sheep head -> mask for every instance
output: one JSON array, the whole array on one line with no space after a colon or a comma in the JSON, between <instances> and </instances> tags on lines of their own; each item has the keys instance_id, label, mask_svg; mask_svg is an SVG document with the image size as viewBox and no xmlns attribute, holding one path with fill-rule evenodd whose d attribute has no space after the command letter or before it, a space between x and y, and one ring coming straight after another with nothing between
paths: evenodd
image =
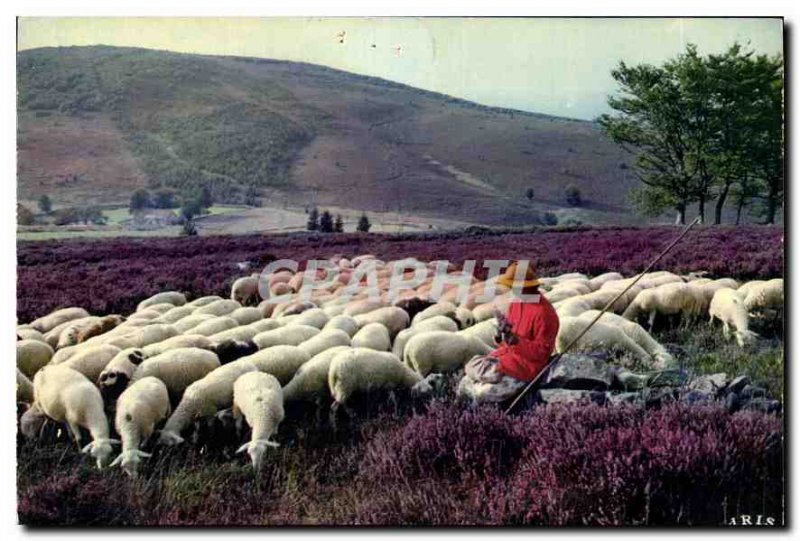
<instances>
[{"instance_id":1,"label":"sheep head","mask_svg":"<svg viewBox=\"0 0 800 541\"><path fill-rule=\"evenodd\" d=\"M759 338L758 334L752 331L748 330L741 331L737 330L735 333L736 340L740 347L744 347L755 342Z\"/></svg>"},{"instance_id":2,"label":"sheep head","mask_svg":"<svg viewBox=\"0 0 800 541\"><path fill-rule=\"evenodd\" d=\"M184 442L184 438L172 431L162 430L159 435L158 444L163 445L173 446L178 445Z\"/></svg>"},{"instance_id":3,"label":"sheep head","mask_svg":"<svg viewBox=\"0 0 800 541\"><path fill-rule=\"evenodd\" d=\"M109 458L113 451L112 444L120 444L120 441L115 439L99 438L86 445L82 450L83 453L87 453L96 459L98 469L101 469L109 463Z\"/></svg>"},{"instance_id":4,"label":"sheep head","mask_svg":"<svg viewBox=\"0 0 800 541\"><path fill-rule=\"evenodd\" d=\"M137 474L138 465L141 461L142 458L148 458L153 455L134 448L133 450L124 451L113 460L109 467L113 467L117 465L121 465L121 468L131 477L135 477Z\"/></svg>"},{"instance_id":5,"label":"sheep head","mask_svg":"<svg viewBox=\"0 0 800 541\"><path fill-rule=\"evenodd\" d=\"M276 442L264 439L259 439L243 444L237 451L237 453L241 453L247 451L251 459L254 468L256 472L260 472L263 465L264 457L267 447L272 447L276 448L280 445Z\"/></svg>"}]
</instances>

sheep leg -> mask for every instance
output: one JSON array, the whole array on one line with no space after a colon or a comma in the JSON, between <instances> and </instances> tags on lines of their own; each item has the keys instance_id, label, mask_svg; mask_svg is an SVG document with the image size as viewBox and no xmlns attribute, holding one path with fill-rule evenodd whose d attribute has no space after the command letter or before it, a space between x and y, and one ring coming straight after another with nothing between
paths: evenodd
<instances>
[{"instance_id":1,"label":"sheep leg","mask_svg":"<svg viewBox=\"0 0 800 541\"><path fill-rule=\"evenodd\" d=\"M723 322L723 335L725 339L730 339L730 328L728 323L724 321Z\"/></svg>"},{"instance_id":2,"label":"sheep leg","mask_svg":"<svg viewBox=\"0 0 800 541\"><path fill-rule=\"evenodd\" d=\"M649 332L651 332L652 333L656 315L656 311L651 311L649 315L648 321L649 325Z\"/></svg>"},{"instance_id":3,"label":"sheep leg","mask_svg":"<svg viewBox=\"0 0 800 541\"><path fill-rule=\"evenodd\" d=\"M82 448L80 443L81 437L80 426L72 422L68 422L68 427L71 433L77 447L80 451Z\"/></svg>"}]
</instances>

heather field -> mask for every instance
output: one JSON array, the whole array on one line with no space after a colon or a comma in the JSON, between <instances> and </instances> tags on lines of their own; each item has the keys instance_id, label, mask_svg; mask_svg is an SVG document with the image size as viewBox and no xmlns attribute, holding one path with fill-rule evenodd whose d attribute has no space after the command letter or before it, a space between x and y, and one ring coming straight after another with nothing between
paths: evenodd
<instances>
[{"instance_id":1,"label":"heather field","mask_svg":"<svg viewBox=\"0 0 800 541\"><path fill-rule=\"evenodd\" d=\"M136 478L128 478L119 467L100 471L63 436L49 435L49 442L32 443L18 436L18 511L20 522L35 526L74 525L117 526L195 525L518 526L721 526L735 524L741 515L770 517L773 525L784 525L784 424L780 408L734 408L723 399L696 403L685 399L642 404L598 405L589 403L529 405L510 416L491 406L472 408L454 401L457 373L449 376L445 393L430 401L377 398L355 417L331 426L312 406L291 404L275 438L281 446L271 451L259 478L245 456L233 454L237 446L213 444L156 447ZM384 260L412 257L425 261L443 259L460 266L466 260L530 259L544 276L575 271L595 275L611 270L632 276L681 231L672 227L653 228L553 229L502 232L474 228L460 233L390 235L368 234L257 236L22 242L18 245L18 320L24 323L60 307L79 305L96 314L131 313L141 299L163 290L181 290L190 298L214 294L226 296L246 261L254 272L276 258L303 260L370 253ZM694 376L724 372L731 377L742 375L782 406L784 386L783 329L780 321L754 321L752 327L761 336L756 344L741 348L703 319L657 330L653 336L671 350L682 371ZM740 280L783 277L783 228L753 227L696 227L656 268L678 272L708 271L712 277L732 277Z\"/></svg>"}]
</instances>

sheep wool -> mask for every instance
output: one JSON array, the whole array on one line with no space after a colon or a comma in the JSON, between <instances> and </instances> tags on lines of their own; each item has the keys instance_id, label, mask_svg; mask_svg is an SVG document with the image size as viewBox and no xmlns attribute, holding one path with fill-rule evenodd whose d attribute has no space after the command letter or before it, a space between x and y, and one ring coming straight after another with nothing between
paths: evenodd
<instances>
[{"instance_id":1,"label":"sheep wool","mask_svg":"<svg viewBox=\"0 0 800 541\"><path fill-rule=\"evenodd\" d=\"M54 311L47 315L37 319L30 323L30 327L42 333L46 333L61 324L77 319L91 316L85 309L77 307L71 307Z\"/></svg>"},{"instance_id":2,"label":"sheep wool","mask_svg":"<svg viewBox=\"0 0 800 541\"><path fill-rule=\"evenodd\" d=\"M593 278L588 281L589 288L593 291L598 290L605 283L614 280L622 280L623 276L617 272L608 272L597 276Z\"/></svg>"},{"instance_id":3,"label":"sheep wool","mask_svg":"<svg viewBox=\"0 0 800 541\"><path fill-rule=\"evenodd\" d=\"M229 299L220 299L212 302L196 309L194 313L197 314L210 314L218 317L226 315L241 307L240 303Z\"/></svg>"},{"instance_id":4,"label":"sheep wool","mask_svg":"<svg viewBox=\"0 0 800 541\"><path fill-rule=\"evenodd\" d=\"M158 440L160 444L171 445L179 444L184 441L180 434L183 429L187 427L196 419L213 415L220 410L231 406L233 399L233 386L235 381L245 373L257 371L256 366L243 358L218 368L191 384L186 390L178 406L169 418L162 431Z\"/></svg>"},{"instance_id":5,"label":"sheep wool","mask_svg":"<svg viewBox=\"0 0 800 541\"><path fill-rule=\"evenodd\" d=\"M96 336L103 335L117 327L125 321L125 317L115 314L113 315L108 315L100 318L99 321L84 327L78 332L76 343L83 343Z\"/></svg>"},{"instance_id":6,"label":"sheep wool","mask_svg":"<svg viewBox=\"0 0 800 541\"><path fill-rule=\"evenodd\" d=\"M352 346L356 348L366 348L379 351L389 351L391 347L391 341L389 333L385 326L380 323L368 323L359 330L352 338Z\"/></svg>"},{"instance_id":7,"label":"sheep wool","mask_svg":"<svg viewBox=\"0 0 800 541\"><path fill-rule=\"evenodd\" d=\"M338 314L333 316L323 328L322 330L325 331L333 329L338 329L344 331L352 338L359 329L359 326L353 317L342 314Z\"/></svg>"},{"instance_id":8,"label":"sheep wool","mask_svg":"<svg viewBox=\"0 0 800 541\"><path fill-rule=\"evenodd\" d=\"M230 299L238 302L244 306L252 304L257 305L261 299L258 289L259 283L259 273L254 273L249 276L239 278L234 281L231 287Z\"/></svg>"},{"instance_id":9,"label":"sheep wool","mask_svg":"<svg viewBox=\"0 0 800 541\"><path fill-rule=\"evenodd\" d=\"M312 308L302 312L286 324L289 325L304 325L314 327L321 330L329 320L329 316L320 308ZM290 315L284 312L283 319Z\"/></svg>"},{"instance_id":10,"label":"sheep wool","mask_svg":"<svg viewBox=\"0 0 800 541\"><path fill-rule=\"evenodd\" d=\"M16 399L17 403L23 403L30 404L34 402L33 389L33 384L29 378L17 368L16 373Z\"/></svg>"},{"instance_id":11,"label":"sheep wool","mask_svg":"<svg viewBox=\"0 0 800 541\"><path fill-rule=\"evenodd\" d=\"M253 342L261 349L279 345L298 345L314 336L320 332L319 328L303 325L291 325L259 333L253 338Z\"/></svg>"},{"instance_id":12,"label":"sheep wool","mask_svg":"<svg viewBox=\"0 0 800 541\"><path fill-rule=\"evenodd\" d=\"M415 335L406 344L404 355L404 363L423 377L432 372L441 373L453 371L460 368L475 355L485 355L492 351L492 348L476 337L462 334L443 331L430 331Z\"/></svg>"},{"instance_id":13,"label":"sheep wool","mask_svg":"<svg viewBox=\"0 0 800 541\"><path fill-rule=\"evenodd\" d=\"M44 335L45 341L55 349L76 344L78 332L86 325L99 321L100 318L95 316L87 316L87 317L71 320L63 323L55 327ZM62 335L66 335L65 336L62 344ZM66 336L67 332L69 336Z\"/></svg>"},{"instance_id":14,"label":"sheep wool","mask_svg":"<svg viewBox=\"0 0 800 541\"><path fill-rule=\"evenodd\" d=\"M744 299L744 303L745 309L749 312L769 310L782 310L784 306L783 279L777 278L755 286L749 289Z\"/></svg>"},{"instance_id":15,"label":"sheep wool","mask_svg":"<svg viewBox=\"0 0 800 541\"><path fill-rule=\"evenodd\" d=\"M164 303L168 303L174 306L181 306L186 304L186 298L182 293L174 291L167 291L158 293L140 302L137 306L136 311L138 312L151 306Z\"/></svg>"},{"instance_id":16,"label":"sheep wool","mask_svg":"<svg viewBox=\"0 0 800 541\"><path fill-rule=\"evenodd\" d=\"M112 401L116 400L119 396L127 387L135 372L137 367L144 361L145 357L142 349L132 348L128 348L118 352L103 369L98 377L97 382L103 396L107 400Z\"/></svg>"},{"instance_id":17,"label":"sheep wool","mask_svg":"<svg viewBox=\"0 0 800 541\"><path fill-rule=\"evenodd\" d=\"M444 301L440 301L417 313L414 317L411 323L412 327L427 319L438 316L444 316L449 317L455 320L456 318L456 305L450 302Z\"/></svg>"},{"instance_id":18,"label":"sheep wool","mask_svg":"<svg viewBox=\"0 0 800 541\"><path fill-rule=\"evenodd\" d=\"M153 357L161 354L173 349L182 348L198 348L210 350L214 344L213 340L209 337L204 336L200 334L180 334L162 341L150 344L142 348L145 358Z\"/></svg>"},{"instance_id":19,"label":"sheep wool","mask_svg":"<svg viewBox=\"0 0 800 541\"><path fill-rule=\"evenodd\" d=\"M134 347L143 348L148 345L160 342L179 334L177 330L174 326L165 324L151 324L126 334L122 337L130 340Z\"/></svg>"},{"instance_id":20,"label":"sheep wool","mask_svg":"<svg viewBox=\"0 0 800 541\"><path fill-rule=\"evenodd\" d=\"M219 300L223 300L221 296L215 295L206 296L200 297L192 301L187 303L186 305L194 308L198 308L212 303Z\"/></svg>"},{"instance_id":21,"label":"sheep wool","mask_svg":"<svg viewBox=\"0 0 800 541\"><path fill-rule=\"evenodd\" d=\"M246 326L247 328L255 330L257 334L263 332L281 327L282 326L277 320L273 319L261 319L261 320L251 323Z\"/></svg>"},{"instance_id":22,"label":"sheep wool","mask_svg":"<svg viewBox=\"0 0 800 541\"><path fill-rule=\"evenodd\" d=\"M179 333L187 333L200 324L206 321L216 319L216 316L209 314L197 314L193 313L181 319L172 325Z\"/></svg>"},{"instance_id":23,"label":"sheep wool","mask_svg":"<svg viewBox=\"0 0 800 541\"><path fill-rule=\"evenodd\" d=\"M176 348L147 359L141 363L135 371L131 380L135 381L150 376L156 377L165 383L172 398L180 397L189 386L221 366L216 354L207 350L196 348Z\"/></svg>"},{"instance_id":24,"label":"sheep wool","mask_svg":"<svg viewBox=\"0 0 800 541\"><path fill-rule=\"evenodd\" d=\"M37 340L25 339L16 342L17 367L23 374L29 378L33 377L35 373L50 362L54 355L53 348L46 343Z\"/></svg>"},{"instance_id":25,"label":"sheep wool","mask_svg":"<svg viewBox=\"0 0 800 541\"><path fill-rule=\"evenodd\" d=\"M422 380L421 376L408 368L392 353L363 348L354 348L337 353L330 362L328 377L328 384L331 395L338 404L346 404L353 395L380 389L411 388Z\"/></svg>"},{"instance_id":26,"label":"sheep wool","mask_svg":"<svg viewBox=\"0 0 800 541\"><path fill-rule=\"evenodd\" d=\"M731 288L722 288L715 292L709 307L710 322L713 323L715 319L719 319L723 325L723 335L726 339L730 337L730 331L731 325L735 330L735 337L739 346L743 348L746 344L754 342L758 335L749 329L749 316L745 304L745 297L738 291Z\"/></svg>"},{"instance_id":27,"label":"sheep wool","mask_svg":"<svg viewBox=\"0 0 800 541\"><path fill-rule=\"evenodd\" d=\"M607 312L602 315L599 321L603 323L619 327L623 332L653 357L655 361L653 368L660 370L663 369L674 362L672 355L646 331L643 327L616 314ZM600 310L589 310L577 316L587 322L590 322L602 312Z\"/></svg>"},{"instance_id":28,"label":"sheep wool","mask_svg":"<svg viewBox=\"0 0 800 541\"><path fill-rule=\"evenodd\" d=\"M405 347L409 339L414 335L423 332L437 330L441 331L454 332L458 331L458 324L452 319L445 316L435 316L424 320L416 325L405 329L399 332L395 338L392 347L392 353L396 355L399 359L403 359Z\"/></svg>"},{"instance_id":29,"label":"sheep wool","mask_svg":"<svg viewBox=\"0 0 800 541\"><path fill-rule=\"evenodd\" d=\"M227 340L250 341L260 332L256 329L245 325L228 329L209 336L208 338L213 344L217 344Z\"/></svg>"},{"instance_id":30,"label":"sheep wool","mask_svg":"<svg viewBox=\"0 0 800 541\"><path fill-rule=\"evenodd\" d=\"M236 420L243 418L252 429L251 441L238 448L237 453L247 451L251 459L254 468L258 473L261 469L267 447L278 447L277 443L271 440L272 436L276 434L279 426L284 417L283 396L281 386L276 378L268 374L260 372L248 372L236 379L233 388L233 415Z\"/></svg>"},{"instance_id":31,"label":"sheep wool","mask_svg":"<svg viewBox=\"0 0 800 541\"><path fill-rule=\"evenodd\" d=\"M35 340L42 342L46 342L45 341L44 335L40 332L28 326L18 326L16 330L18 340L22 340L26 339Z\"/></svg>"},{"instance_id":32,"label":"sheep wool","mask_svg":"<svg viewBox=\"0 0 800 541\"><path fill-rule=\"evenodd\" d=\"M256 367L259 371L270 374L276 378L282 385L288 383L292 378L300 367L309 360L309 355L297 346L287 345L277 345L259 351L251 355L239 359L239 361L247 361Z\"/></svg>"},{"instance_id":33,"label":"sheep wool","mask_svg":"<svg viewBox=\"0 0 800 541\"><path fill-rule=\"evenodd\" d=\"M320 401L329 396L328 379L329 367L334 356L340 352L351 348L347 346L336 346L319 353L300 366L295 374L283 389L284 398L285 402L300 401Z\"/></svg>"},{"instance_id":34,"label":"sheep wool","mask_svg":"<svg viewBox=\"0 0 800 541\"><path fill-rule=\"evenodd\" d=\"M554 306L559 317L571 317L578 316L587 311L592 309L592 304L589 302L581 295L576 297L570 298L563 301L557 306Z\"/></svg>"},{"instance_id":35,"label":"sheep wool","mask_svg":"<svg viewBox=\"0 0 800 541\"><path fill-rule=\"evenodd\" d=\"M136 475L138 465L142 458L147 458L151 455L140 450L141 444L154 433L155 425L168 417L170 410L170 403L167 389L165 383L154 377L146 377L135 382L122 393L116 404L115 427L122 440L122 453L111 463L111 467L120 465L125 472L132 477Z\"/></svg>"},{"instance_id":36,"label":"sheep wool","mask_svg":"<svg viewBox=\"0 0 800 541\"><path fill-rule=\"evenodd\" d=\"M72 356L62 364L81 373L92 382L97 381L100 374L106 366L121 350L114 346L106 344L83 349Z\"/></svg>"},{"instance_id":37,"label":"sheep wool","mask_svg":"<svg viewBox=\"0 0 800 541\"><path fill-rule=\"evenodd\" d=\"M261 312L258 308L250 306L246 307L244 306L235 310L229 314L229 317L237 321L239 325L247 325L263 319L263 316Z\"/></svg>"},{"instance_id":38,"label":"sheep wool","mask_svg":"<svg viewBox=\"0 0 800 541\"><path fill-rule=\"evenodd\" d=\"M476 337L492 349L496 346L494 339L497 333L497 322L496 318L492 318L480 322L472 326L457 332L458 335Z\"/></svg>"},{"instance_id":39,"label":"sheep wool","mask_svg":"<svg viewBox=\"0 0 800 541\"><path fill-rule=\"evenodd\" d=\"M298 348L304 352L310 359L319 353L336 346L350 346L351 342L350 336L344 331L337 329L331 329L322 331L313 337L301 343Z\"/></svg>"},{"instance_id":40,"label":"sheep wool","mask_svg":"<svg viewBox=\"0 0 800 541\"><path fill-rule=\"evenodd\" d=\"M238 327L238 322L232 318L227 316L222 316L202 322L196 326L190 329L192 334L210 336Z\"/></svg>"},{"instance_id":41,"label":"sheep wool","mask_svg":"<svg viewBox=\"0 0 800 541\"><path fill-rule=\"evenodd\" d=\"M155 320L157 323L174 324L193 313L195 309L195 307L188 305L183 305L185 306L174 307L170 310L164 313Z\"/></svg>"},{"instance_id":42,"label":"sheep wool","mask_svg":"<svg viewBox=\"0 0 800 541\"><path fill-rule=\"evenodd\" d=\"M111 444L120 442L109 438L109 428L100 391L83 375L67 366L59 365L46 367L37 373L34 379L34 404L45 415L57 422L66 422L77 444L80 445L80 426L85 428L91 433L92 441L81 450L85 453L90 453L96 460L99 469L108 464L112 449Z\"/></svg>"},{"instance_id":43,"label":"sheep wool","mask_svg":"<svg viewBox=\"0 0 800 541\"><path fill-rule=\"evenodd\" d=\"M388 306L355 316L354 319L360 329L371 323L379 323L388 330L390 340L393 340L398 333L409 326L410 320L408 313L401 308L393 306Z\"/></svg>"},{"instance_id":44,"label":"sheep wool","mask_svg":"<svg viewBox=\"0 0 800 541\"><path fill-rule=\"evenodd\" d=\"M697 315L698 302L691 286L682 282L677 283L669 283L650 289L646 289L639 292L628 307L622 314L626 319L635 320L641 315L647 315L651 329L657 314L666 315L679 314L683 316L690 316Z\"/></svg>"},{"instance_id":45,"label":"sheep wool","mask_svg":"<svg viewBox=\"0 0 800 541\"><path fill-rule=\"evenodd\" d=\"M578 350L619 351L630 354L649 365L652 361L650 354L633 340L621 329L613 325L598 321L581 338L575 346ZM560 319L559 331L556 339L555 352L560 353L589 325L589 320L572 317L565 317Z\"/></svg>"}]
</instances>

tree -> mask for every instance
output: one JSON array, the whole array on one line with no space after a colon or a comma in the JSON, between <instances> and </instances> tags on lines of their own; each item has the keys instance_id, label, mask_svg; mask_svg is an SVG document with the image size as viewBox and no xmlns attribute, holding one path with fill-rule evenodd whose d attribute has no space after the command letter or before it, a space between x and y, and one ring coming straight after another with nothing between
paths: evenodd
<instances>
[{"instance_id":1,"label":"tree","mask_svg":"<svg viewBox=\"0 0 800 541\"><path fill-rule=\"evenodd\" d=\"M161 189L155 192L152 203L155 208L166 209L178 207L177 196L176 190L166 189Z\"/></svg>"},{"instance_id":2,"label":"tree","mask_svg":"<svg viewBox=\"0 0 800 541\"><path fill-rule=\"evenodd\" d=\"M362 214L357 225L357 231L366 233L370 231L371 224L365 213Z\"/></svg>"},{"instance_id":3,"label":"tree","mask_svg":"<svg viewBox=\"0 0 800 541\"><path fill-rule=\"evenodd\" d=\"M526 189L525 194L526 198L530 201L532 201L534 197L535 193L534 194L534 189L529 187L529 188Z\"/></svg>"},{"instance_id":4,"label":"tree","mask_svg":"<svg viewBox=\"0 0 800 541\"><path fill-rule=\"evenodd\" d=\"M193 219L185 219L183 223L181 231L181 236L197 236L198 232L195 223Z\"/></svg>"},{"instance_id":5,"label":"tree","mask_svg":"<svg viewBox=\"0 0 800 541\"><path fill-rule=\"evenodd\" d=\"M137 189L131 196L129 207L129 212L132 214L152 206L150 194L146 189Z\"/></svg>"},{"instance_id":6,"label":"tree","mask_svg":"<svg viewBox=\"0 0 800 541\"><path fill-rule=\"evenodd\" d=\"M245 191L244 200L244 204L250 206L256 207L260 206L258 198L259 194L258 189L253 185L248 185Z\"/></svg>"},{"instance_id":7,"label":"tree","mask_svg":"<svg viewBox=\"0 0 800 541\"><path fill-rule=\"evenodd\" d=\"M214 203L214 199L210 190L207 185L203 185L198 192L196 196L197 201L201 208L204 209L210 208Z\"/></svg>"},{"instance_id":8,"label":"tree","mask_svg":"<svg viewBox=\"0 0 800 541\"><path fill-rule=\"evenodd\" d=\"M47 194L43 194L38 201L38 206L41 212L45 214L50 214L52 210L52 204L51 200Z\"/></svg>"},{"instance_id":9,"label":"tree","mask_svg":"<svg viewBox=\"0 0 800 541\"><path fill-rule=\"evenodd\" d=\"M35 222L35 217L32 211L23 205L17 203L17 221L18 225L24 225L22 226L33 225Z\"/></svg>"},{"instance_id":10,"label":"tree","mask_svg":"<svg viewBox=\"0 0 800 541\"><path fill-rule=\"evenodd\" d=\"M326 233L331 233L334 231L334 227L333 218L331 214L328 210L324 210L321 215L319 222L319 231Z\"/></svg>"},{"instance_id":11,"label":"tree","mask_svg":"<svg viewBox=\"0 0 800 541\"><path fill-rule=\"evenodd\" d=\"M572 206L582 206L582 199L580 190L574 186L568 186L565 191L565 197L568 204Z\"/></svg>"},{"instance_id":12,"label":"tree","mask_svg":"<svg viewBox=\"0 0 800 541\"><path fill-rule=\"evenodd\" d=\"M200 203L197 199L191 199L184 202L181 208L180 214L184 221L191 221L197 216L201 214L202 210Z\"/></svg>"},{"instance_id":13,"label":"tree","mask_svg":"<svg viewBox=\"0 0 800 541\"><path fill-rule=\"evenodd\" d=\"M309 216L307 222L307 231L316 231L319 229L319 225L318 221L319 217L319 213L317 208L313 207L309 213Z\"/></svg>"},{"instance_id":14,"label":"tree","mask_svg":"<svg viewBox=\"0 0 800 541\"><path fill-rule=\"evenodd\" d=\"M550 212L545 212L543 218L543 223L546 225L550 226L554 226L558 224L558 218L554 213Z\"/></svg>"},{"instance_id":15,"label":"tree","mask_svg":"<svg viewBox=\"0 0 800 541\"><path fill-rule=\"evenodd\" d=\"M341 233L344 231L343 228L343 219L341 215L342 214L337 214L334 223L334 232Z\"/></svg>"}]
</instances>

